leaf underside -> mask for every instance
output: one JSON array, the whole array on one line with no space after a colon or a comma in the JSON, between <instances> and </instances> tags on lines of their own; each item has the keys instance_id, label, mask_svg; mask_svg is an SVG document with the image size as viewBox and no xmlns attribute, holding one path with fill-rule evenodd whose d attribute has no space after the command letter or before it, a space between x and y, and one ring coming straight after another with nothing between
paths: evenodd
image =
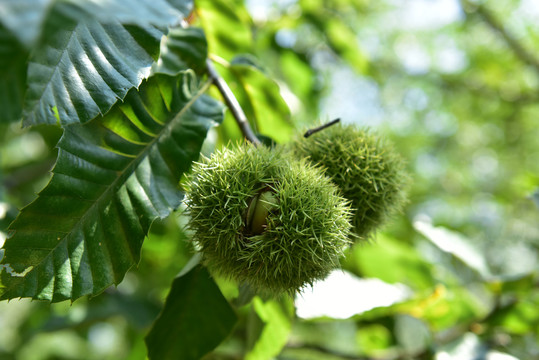
<instances>
[{"instance_id":1,"label":"leaf underside","mask_svg":"<svg viewBox=\"0 0 539 360\"><path fill-rule=\"evenodd\" d=\"M209 84L199 88L190 70L177 77L162 75L153 76L137 90L130 91L123 102L115 105L107 115L86 123L67 126L60 142L58 159L50 182L35 201L23 209L10 228L11 235L4 244L5 254L2 263L6 270L1 273L1 300L23 297L53 301L74 300L85 295L96 295L112 284L119 284L128 269L139 261L141 245L153 219L167 217L180 203L182 195L178 188L179 179L189 168L192 161L197 159L208 129L221 120L223 110L220 104L203 94Z\"/></svg>"},{"instance_id":2,"label":"leaf underside","mask_svg":"<svg viewBox=\"0 0 539 360\"><path fill-rule=\"evenodd\" d=\"M100 114L105 114L118 99L123 99L129 90L140 85L143 79L149 76L152 63L157 59L161 38L167 26L175 19L177 21L188 14L190 1L177 1L179 10L163 0L155 0L163 6L157 6L161 11L153 11L150 0L131 0L132 4L139 7L133 11L121 10L126 4L121 5L115 0L111 0L102 4L94 2L56 2L44 22L42 34L38 45L30 58L28 69L28 87L24 105L23 121L26 126L40 124L54 124L59 122L63 125L88 121ZM138 15L140 20L136 21Z\"/></svg>"}]
</instances>

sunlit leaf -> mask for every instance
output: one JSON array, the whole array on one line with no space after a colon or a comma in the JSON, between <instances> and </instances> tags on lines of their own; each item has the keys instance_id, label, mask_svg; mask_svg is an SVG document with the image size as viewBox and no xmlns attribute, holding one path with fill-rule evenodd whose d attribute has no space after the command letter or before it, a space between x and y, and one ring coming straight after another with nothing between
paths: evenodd
<instances>
[{"instance_id":1,"label":"sunlit leaf","mask_svg":"<svg viewBox=\"0 0 539 360\"><path fill-rule=\"evenodd\" d=\"M329 19L325 25L325 32L329 42L330 46L360 74L366 73L369 63L366 55L359 47L359 45L353 30L345 25L340 19Z\"/></svg>"},{"instance_id":2,"label":"sunlit leaf","mask_svg":"<svg viewBox=\"0 0 539 360\"><path fill-rule=\"evenodd\" d=\"M126 24L145 26L151 25L161 27L178 22L178 18L186 16L192 10L192 0L110 0L98 1L94 0L86 1L60 0L3 0L0 4L0 22L13 32L28 49L32 48L39 39L48 34L42 34L42 27L55 13L49 10L55 8L69 17L73 21L80 22L98 19L102 22L117 21ZM62 19L52 19L56 24Z\"/></svg>"},{"instance_id":3,"label":"sunlit leaf","mask_svg":"<svg viewBox=\"0 0 539 360\"><path fill-rule=\"evenodd\" d=\"M358 345L363 353L372 356L387 348L389 348L392 342L392 334L390 330L385 326L381 324L374 324L370 325L361 326L357 334L357 339Z\"/></svg>"},{"instance_id":4,"label":"sunlit leaf","mask_svg":"<svg viewBox=\"0 0 539 360\"><path fill-rule=\"evenodd\" d=\"M269 137L279 143L285 142L289 140L293 134L294 128L290 119L290 111L280 92L278 84L253 66L233 63L223 73L231 84L232 89L256 132Z\"/></svg>"},{"instance_id":5,"label":"sunlit leaf","mask_svg":"<svg viewBox=\"0 0 539 360\"><path fill-rule=\"evenodd\" d=\"M200 22L201 26L204 30L208 39L209 53L217 55L228 60L240 53L250 52L252 44L251 21L249 14L244 6L231 0L197 0L195 6L195 10Z\"/></svg>"},{"instance_id":6,"label":"sunlit leaf","mask_svg":"<svg viewBox=\"0 0 539 360\"><path fill-rule=\"evenodd\" d=\"M275 300L262 301L259 297L255 297L253 301L253 305L257 315L261 319L264 324L261 334L255 343L253 349L246 354L245 360L269 360L275 358L281 351L286 344L291 330L291 320L289 312L285 308L287 304L282 304Z\"/></svg>"},{"instance_id":7,"label":"sunlit leaf","mask_svg":"<svg viewBox=\"0 0 539 360\"><path fill-rule=\"evenodd\" d=\"M461 288L449 288L439 285L430 291L417 294L415 298L401 302L388 306L381 306L355 316L354 318L360 321L370 322L377 321L400 314L407 314L422 320L430 326L433 331L438 331L452 327L460 323L467 323L482 316L485 316L488 309L480 304L477 299L473 297L468 290Z\"/></svg>"},{"instance_id":8,"label":"sunlit leaf","mask_svg":"<svg viewBox=\"0 0 539 360\"><path fill-rule=\"evenodd\" d=\"M54 109L56 109L61 124L83 123L100 114L105 114L118 99L122 99L131 88L138 87L149 74L151 65L158 55L161 36L167 25L186 16L190 1L186 0L180 2L181 12L164 0L133 0L128 4L114 0L102 3L92 2L56 2L44 22L42 36L38 45L32 53L28 67L28 87L24 107L24 125L32 125L44 123L53 124L57 122Z\"/></svg>"},{"instance_id":9,"label":"sunlit leaf","mask_svg":"<svg viewBox=\"0 0 539 360\"><path fill-rule=\"evenodd\" d=\"M226 338L236 323L236 315L205 268L198 263L199 257L195 256L190 262L174 280L163 309L146 338L149 360L169 359L198 360L211 351L222 341Z\"/></svg>"},{"instance_id":10,"label":"sunlit leaf","mask_svg":"<svg viewBox=\"0 0 539 360\"><path fill-rule=\"evenodd\" d=\"M59 153L52 180L35 201L23 209L10 228L12 236L5 242L2 278L2 299L25 297L54 301L73 300L84 295L96 295L110 285L119 283L128 269L138 262L142 243L153 220L166 217L179 205L182 195L178 187L179 178L190 168L190 163L197 158L208 129L222 119L222 107L212 99L203 95L210 83L199 88L191 72L178 77L159 75L153 77L141 86L140 93L132 89L123 103L116 105L106 117L96 119L84 125L77 124L66 127L64 134L58 145Z\"/></svg>"},{"instance_id":11,"label":"sunlit leaf","mask_svg":"<svg viewBox=\"0 0 539 360\"><path fill-rule=\"evenodd\" d=\"M306 59L302 58L297 54L291 51L284 51L280 59L280 69L286 78L287 85L291 87L292 91L306 102L314 105L312 97L316 98L317 90L315 87L315 75L313 70L308 64Z\"/></svg>"},{"instance_id":12,"label":"sunlit leaf","mask_svg":"<svg viewBox=\"0 0 539 360\"><path fill-rule=\"evenodd\" d=\"M470 240L457 233L442 227L435 227L426 222L416 221L414 224L415 229L422 234L435 245L443 251L453 255L460 259L465 264L476 271L484 278L490 277L490 270L484 254L474 247L470 241Z\"/></svg>"},{"instance_id":13,"label":"sunlit leaf","mask_svg":"<svg viewBox=\"0 0 539 360\"><path fill-rule=\"evenodd\" d=\"M401 284L389 284L377 278L359 278L345 271L335 270L327 278L314 284L312 289L307 288L298 295L295 302L298 317L309 319L318 318L346 319L358 314L364 313L376 308L389 307L393 304L399 304L411 297L412 293L409 288Z\"/></svg>"},{"instance_id":14,"label":"sunlit leaf","mask_svg":"<svg viewBox=\"0 0 539 360\"><path fill-rule=\"evenodd\" d=\"M500 295L502 294L517 293L524 293L528 292L534 288L534 285L537 280L537 275L534 273L527 273L523 274L502 276L497 276L489 280L485 285L493 292Z\"/></svg>"},{"instance_id":15,"label":"sunlit leaf","mask_svg":"<svg viewBox=\"0 0 539 360\"><path fill-rule=\"evenodd\" d=\"M512 334L518 334L522 335L536 332L539 325L539 293L535 290L531 295L520 300L516 300L510 303L506 306L501 306L494 311L489 317L487 323L494 327L501 327Z\"/></svg>"},{"instance_id":16,"label":"sunlit leaf","mask_svg":"<svg viewBox=\"0 0 539 360\"><path fill-rule=\"evenodd\" d=\"M476 319L486 315L488 308L478 301L467 289L461 288L445 288L439 285L431 296L427 298L428 300L417 303L414 307L410 309L410 314L416 317L423 319L433 330L441 330L449 328L458 324L471 322Z\"/></svg>"},{"instance_id":17,"label":"sunlit leaf","mask_svg":"<svg viewBox=\"0 0 539 360\"><path fill-rule=\"evenodd\" d=\"M382 234L378 235L375 243L367 245L360 244L352 249L351 253L347 258L345 267L358 273L362 276L369 277L374 277L389 283L401 283L421 290L431 288L435 283L432 273L432 265L427 262L412 246L404 242L399 242L387 236Z\"/></svg>"}]
</instances>

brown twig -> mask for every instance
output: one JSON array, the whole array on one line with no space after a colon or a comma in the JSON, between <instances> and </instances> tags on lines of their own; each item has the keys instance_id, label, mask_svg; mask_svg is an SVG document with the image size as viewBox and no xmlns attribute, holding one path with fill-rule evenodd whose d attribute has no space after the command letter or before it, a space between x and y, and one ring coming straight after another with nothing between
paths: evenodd
<instances>
[{"instance_id":1,"label":"brown twig","mask_svg":"<svg viewBox=\"0 0 539 360\"><path fill-rule=\"evenodd\" d=\"M305 138L307 138L316 133L339 122L341 118L337 118L327 123L312 129L309 129L304 135Z\"/></svg>"},{"instance_id":2,"label":"brown twig","mask_svg":"<svg viewBox=\"0 0 539 360\"><path fill-rule=\"evenodd\" d=\"M252 130L246 116L236 98L226 82L219 74L213 64L212 60L208 58L206 62L207 69L209 74L222 96L227 106L230 110L245 138L256 146L261 145L261 143Z\"/></svg>"}]
</instances>

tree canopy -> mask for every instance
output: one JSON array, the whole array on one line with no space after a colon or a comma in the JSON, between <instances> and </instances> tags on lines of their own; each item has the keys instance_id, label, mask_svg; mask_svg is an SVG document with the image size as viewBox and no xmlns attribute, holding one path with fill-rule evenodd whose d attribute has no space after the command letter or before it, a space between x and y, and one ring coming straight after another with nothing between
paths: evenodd
<instances>
[{"instance_id":1,"label":"tree canopy","mask_svg":"<svg viewBox=\"0 0 539 360\"><path fill-rule=\"evenodd\" d=\"M405 1L309 0L255 1L227 0L84 0L4 0L0 8L0 300L0 320L0 359L284 359L539 359L539 298L538 285L539 211L539 126L539 5L527 0L476 1L470 0ZM391 141L407 163L411 184L406 207L367 241L350 247L341 262L343 268L294 297L268 298L210 272L201 263L193 248L183 204L185 177L198 157L246 140L229 101L215 84L217 75L230 87L256 136L263 144L285 144L307 128L333 119L371 129Z\"/></svg>"}]
</instances>

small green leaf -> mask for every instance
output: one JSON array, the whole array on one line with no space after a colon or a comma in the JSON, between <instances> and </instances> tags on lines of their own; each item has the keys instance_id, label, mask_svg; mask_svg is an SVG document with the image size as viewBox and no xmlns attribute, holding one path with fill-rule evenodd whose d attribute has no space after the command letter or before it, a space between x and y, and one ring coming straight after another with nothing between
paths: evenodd
<instances>
[{"instance_id":1,"label":"small green leaf","mask_svg":"<svg viewBox=\"0 0 539 360\"><path fill-rule=\"evenodd\" d=\"M222 294L206 269L198 263L199 257L195 256L181 273L174 280L163 309L146 338L149 360L156 360L180 359L185 360L198 360L211 351L229 335L237 320L236 314Z\"/></svg>"},{"instance_id":2,"label":"small green leaf","mask_svg":"<svg viewBox=\"0 0 539 360\"><path fill-rule=\"evenodd\" d=\"M67 299L74 300L85 295L96 295L112 284L119 284L128 269L139 261L141 245L153 220L166 217L179 205L183 196L178 187L179 180L198 156L208 129L222 119L222 106L204 94L209 84L199 88L191 71L178 76L156 75L141 86L140 91L133 90L104 117L97 118L85 124L75 124L67 127L58 145L59 153L51 181L35 201L23 209L10 228L11 236L5 243L1 278L3 287L0 299L27 297L55 302Z\"/></svg>"},{"instance_id":3,"label":"small green leaf","mask_svg":"<svg viewBox=\"0 0 539 360\"><path fill-rule=\"evenodd\" d=\"M262 301L259 297L255 297L253 301L254 308L259 318L265 323L262 331L252 350L245 356L245 360L267 360L274 359L282 351L288 340L291 329L291 321L290 316L281 303L275 300ZM288 304L284 304L286 307Z\"/></svg>"}]
</instances>

